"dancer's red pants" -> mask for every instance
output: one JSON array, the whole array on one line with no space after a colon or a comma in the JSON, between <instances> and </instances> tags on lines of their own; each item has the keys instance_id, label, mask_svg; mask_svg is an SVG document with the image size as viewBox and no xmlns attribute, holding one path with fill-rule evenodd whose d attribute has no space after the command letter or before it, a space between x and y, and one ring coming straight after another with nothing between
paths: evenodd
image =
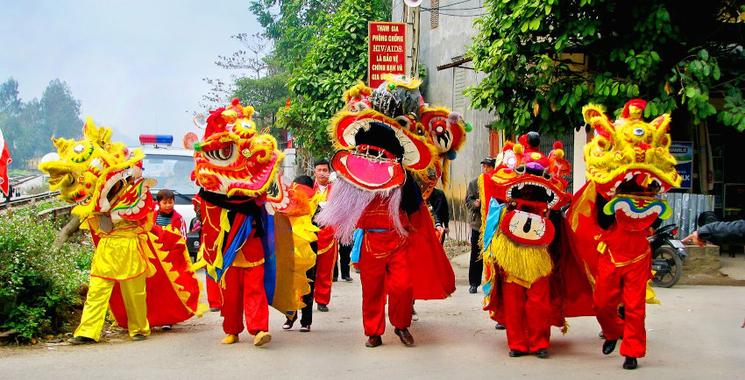
<instances>
[{"instance_id":1,"label":"dancer's red pants","mask_svg":"<svg viewBox=\"0 0 745 380\"><path fill-rule=\"evenodd\" d=\"M338 245L333 235L334 233L333 229L329 227L323 227L318 234L318 252L324 252L317 256L316 263L316 273L314 295L315 302L319 304L326 305L330 304L332 281L333 273L333 269L338 257Z\"/></svg>"},{"instance_id":2,"label":"dancer's red pants","mask_svg":"<svg viewBox=\"0 0 745 380\"><path fill-rule=\"evenodd\" d=\"M366 336L383 335L385 328L385 314L386 294L388 298L388 314L391 324L398 329L407 328L411 325L413 292L405 246L400 249L396 250L384 257L376 257L376 251L367 251L363 245L359 264L362 289L362 304L364 332ZM380 233L380 239L389 234ZM369 236L365 236L366 241ZM398 240L394 238L388 240Z\"/></svg>"},{"instance_id":3,"label":"dancer's red pants","mask_svg":"<svg viewBox=\"0 0 745 380\"><path fill-rule=\"evenodd\" d=\"M524 352L535 352L541 349L548 349L550 337L550 306L548 277L544 277L535 281L529 289L515 283L503 281L503 295L505 324L509 349Z\"/></svg>"},{"instance_id":4,"label":"dancer's red pants","mask_svg":"<svg viewBox=\"0 0 745 380\"><path fill-rule=\"evenodd\" d=\"M243 319L245 314L247 331L254 336L261 331L268 331L268 304L264 287L264 269L263 264L249 268L231 267L225 274L225 287L222 291L223 299L222 311L223 321L223 329L226 334L237 335L243 331Z\"/></svg>"},{"instance_id":5,"label":"dancer's red pants","mask_svg":"<svg viewBox=\"0 0 745 380\"><path fill-rule=\"evenodd\" d=\"M209 307L213 309L215 308L220 309L222 306L223 301L222 298L222 291L217 283L210 277L206 275L206 286L207 296Z\"/></svg>"},{"instance_id":6,"label":"dancer's red pants","mask_svg":"<svg viewBox=\"0 0 745 380\"><path fill-rule=\"evenodd\" d=\"M598 272L594 294L594 305L597 318L606 340L614 340L623 337L620 349L621 355L637 358L645 356L646 350L646 341L645 318L646 285L650 275L650 260L649 256L641 261L617 268L610 260L607 254L600 257L598 263ZM618 307L622 302L625 308L625 319L621 320L618 315Z\"/></svg>"}]
</instances>

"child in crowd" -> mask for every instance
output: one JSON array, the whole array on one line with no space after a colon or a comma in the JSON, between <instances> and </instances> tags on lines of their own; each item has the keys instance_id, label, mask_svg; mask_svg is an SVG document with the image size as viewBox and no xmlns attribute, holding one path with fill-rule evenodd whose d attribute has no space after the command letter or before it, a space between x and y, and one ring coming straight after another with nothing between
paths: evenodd
<instances>
[{"instance_id":1,"label":"child in crowd","mask_svg":"<svg viewBox=\"0 0 745 380\"><path fill-rule=\"evenodd\" d=\"M157 192L156 198L158 205L155 211L155 223L161 227L169 225L180 232L186 238L186 225L182 217L174 208L174 203L175 195L173 191L168 189L162 189Z\"/></svg>"}]
</instances>

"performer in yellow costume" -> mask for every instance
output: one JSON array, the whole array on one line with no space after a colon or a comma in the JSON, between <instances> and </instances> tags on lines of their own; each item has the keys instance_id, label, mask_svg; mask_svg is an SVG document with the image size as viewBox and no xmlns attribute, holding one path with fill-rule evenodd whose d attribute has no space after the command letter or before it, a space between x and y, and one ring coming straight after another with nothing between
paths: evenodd
<instances>
[{"instance_id":1,"label":"performer in yellow costume","mask_svg":"<svg viewBox=\"0 0 745 380\"><path fill-rule=\"evenodd\" d=\"M111 142L111 128L98 128L89 117L83 128L84 136L82 140L52 139L58 151L58 157L50 158L40 164L39 168L50 175L49 184L51 190L58 190L63 201L77 204L71 212L81 219L81 228L90 230L96 247L91 267L89 288L80 324L74 334L73 344L87 343L99 340L110 301L119 326L126 326L133 340L141 340L151 333L149 319L156 324L173 324L195 315L198 308L198 285L189 264L178 260L185 255L168 254L173 248L166 233L155 235L151 233L154 203L149 189L156 181L142 177L142 161L144 154L138 149L131 151L121 142ZM151 306L153 313L148 313L147 293L152 292ZM119 311L121 303L126 310L125 314Z\"/></svg>"},{"instance_id":2,"label":"performer in yellow costume","mask_svg":"<svg viewBox=\"0 0 745 380\"><path fill-rule=\"evenodd\" d=\"M99 237L91 268L89 288L80 324L74 334L74 343L88 339L99 340L114 285L119 284L126 310L129 334L133 340L140 340L151 333L147 317L146 293L145 288L146 278L154 272L148 261L147 232L151 226L144 226L137 222L122 220L113 223L107 214L88 217L87 222L92 234Z\"/></svg>"}]
</instances>

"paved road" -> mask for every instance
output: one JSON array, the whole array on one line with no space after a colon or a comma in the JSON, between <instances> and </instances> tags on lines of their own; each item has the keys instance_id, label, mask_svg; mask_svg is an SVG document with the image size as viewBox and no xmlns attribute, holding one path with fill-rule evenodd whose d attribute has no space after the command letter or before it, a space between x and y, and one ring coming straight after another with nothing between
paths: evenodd
<instances>
[{"instance_id":1,"label":"paved road","mask_svg":"<svg viewBox=\"0 0 745 380\"><path fill-rule=\"evenodd\" d=\"M330 313L316 313L312 332L281 331L283 317L276 311L271 314L270 327L274 339L267 347L255 348L246 334L238 345L227 346L219 344L222 334L218 315L213 313L182 323L169 332L156 332L148 340L141 342L114 339L102 344L86 346L46 346L0 349L0 379L30 378L85 378L192 379L201 378L368 379L426 378L430 379L523 378L623 378L676 379L712 378L731 379L745 376L745 330L739 327L745 314L745 288L705 286L682 286L671 289L660 289L658 294L663 304L648 307L648 356L640 361L640 368L632 374L621 369L622 358L617 355L602 356L597 322L592 318L577 318L570 320L570 331L564 337L554 328L550 359L542 360L534 357L508 358L504 332L494 330L494 325L480 309L480 296L467 294L465 281L467 257L461 256L454 259L459 288L449 300L416 303L421 320L411 327L418 347L406 348L400 343L390 327L383 339L384 345L375 349L365 348L361 322L359 282L335 283Z\"/></svg>"}]
</instances>

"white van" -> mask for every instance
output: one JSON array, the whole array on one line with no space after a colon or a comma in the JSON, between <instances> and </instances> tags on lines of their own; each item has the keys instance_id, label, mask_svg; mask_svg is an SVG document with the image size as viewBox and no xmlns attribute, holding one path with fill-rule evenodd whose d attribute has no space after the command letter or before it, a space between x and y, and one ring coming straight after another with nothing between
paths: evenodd
<instances>
[{"instance_id":1,"label":"white van","mask_svg":"<svg viewBox=\"0 0 745 380\"><path fill-rule=\"evenodd\" d=\"M143 176L156 179L157 183L151 190L154 198L159 190L165 188L172 190L175 195L175 209L183 218L188 228L191 221L196 215L191 199L198 193L199 189L191 179L191 173L194 168L193 150L178 148L171 146L174 137L167 135L140 135L141 150L145 155L143 162ZM189 252L194 256L198 247L198 240L188 239L189 244Z\"/></svg>"}]
</instances>

